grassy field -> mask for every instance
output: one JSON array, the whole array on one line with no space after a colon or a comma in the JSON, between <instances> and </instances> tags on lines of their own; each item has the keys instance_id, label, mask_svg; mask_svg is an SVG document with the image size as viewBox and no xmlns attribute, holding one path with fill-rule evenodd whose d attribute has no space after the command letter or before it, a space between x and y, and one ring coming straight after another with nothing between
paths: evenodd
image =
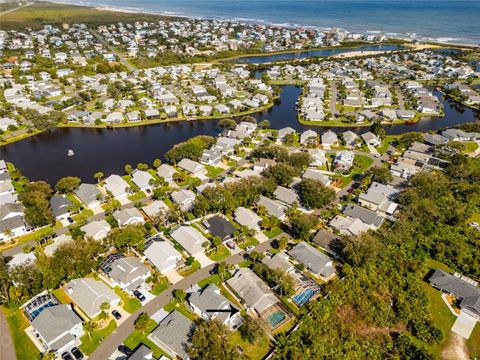
<instances>
[{"instance_id":1,"label":"grassy field","mask_svg":"<svg viewBox=\"0 0 480 360\"><path fill-rule=\"evenodd\" d=\"M185 277L191 274L200 269L201 266L199 262L195 260L191 266L183 270L178 272L181 276Z\"/></svg>"},{"instance_id":2,"label":"grassy field","mask_svg":"<svg viewBox=\"0 0 480 360\"><path fill-rule=\"evenodd\" d=\"M24 331L29 325L27 318L23 314L21 310L12 310L2 306L0 309L6 316L8 324L12 338L15 347L17 360L29 360L38 358L40 354L38 350Z\"/></svg>"},{"instance_id":3,"label":"grassy field","mask_svg":"<svg viewBox=\"0 0 480 360\"><path fill-rule=\"evenodd\" d=\"M218 262L229 256L230 256L230 252L224 245L220 245L217 249L217 250L212 252L208 254L208 257L212 260L216 262Z\"/></svg>"},{"instance_id":4,"label":"grassy field","mask_svg":"<svg viewBox=\"0 0 480 360\"><path fill-rule=\"evenodd\" d=\"M117 327L115 320L111 320L108 325L100 329L94 331L89 335L88 333L84 335L81 339L82 343L80 346L80 348L84 353L88 355L94 352L95 349L100 345L102 341L112 333Z\"/></svg>"},{"instance_id":5,"label":"grassy field","mask_svg":"<svg viewBox=\"0 0 480 360\"><path fill-rule=\"evenodd\" d=\"M262 338L258 339L256 343L252 344L242 339L239 332L235 330L230 336L230 340L234 345L242 348L244 354L248 359L255 360L263 359L267 354L270 348L270 342L267 336L263 336Z\"/></svg>"},{"instance_id":6,"label":"grassy field","mask_svg":"<svg viewBox=\"0 0 480 360\"><path fill-rule=\"evenodd\" d=\"M97 26L103 24L115 23L120 22L133 23L137 21L146 21L153 22L167 18L159 15L145 14L140 14L112 11L101 10L89 7L43 2L39 2L30 6L22 8L7 14L1 16L0 29L5 30L23 30L27 27L38 29L44 24L83 23L90 26Z\"/></svg>"},{"instance_id":7,"label":"grassy field","mask_svg":"<svg viewBox=\"0 0 480 360\"><path fill-rule=\"evenodd\" d=\"M473 152L478 149L478 144L474 141L467 141L462 143L465 145L464 153L469 153Z\"/></svg>"},{"instance_id":8,"label":"grassy field","mask_svg":"<svg viewBox=\"0 0 480 360\"><path fill-rule=\"evenodd\" d=\"M119 287L115 287L117 288L114 288L115 293L121 298L121 303L124 310L131 314L141 308L141 303L137 298L129 296L126 292L122 291Z\"/></svg>"}]
</instances>

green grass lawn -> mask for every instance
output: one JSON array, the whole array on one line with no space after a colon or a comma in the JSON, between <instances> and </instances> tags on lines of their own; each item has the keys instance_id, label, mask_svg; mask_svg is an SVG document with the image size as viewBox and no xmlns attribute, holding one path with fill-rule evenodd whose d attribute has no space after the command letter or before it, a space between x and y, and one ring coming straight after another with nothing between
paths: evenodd
<instances>
[{"instance_id":1,"label":"green grass lawn","mask_svg":"<svg viewBox=\"0 0 480 360\"><path fill-rule=\"evenodd\" d=\"M474 141L465 141L463 143L465 147L464 151L462 152L466 153L470 153L473 152L478 149L478 144Z\"/></svg>"},{"instance_id":2,"label":"green grass lawn","mask_svg":"<svg viewBox=\"0 0 480 360\"><path fill-rule=\"evenodd\" d=\"M351 171L349 175L345 176L341 175L337 175L336 178L339 178L343 180L342 185L341 183L340 187L343 188L349 184L357 175L362 174L373 164L374 160L367 156L359 155L355 155L354 165L353 166Z\"/></svg>"},{"instance_id":3,"label":"green grass lawn","mask_svg":"<svg viewBox=\"0 0 480 360\"><path fill-rule=\"evenodd\" d=\"M176 300L172 300L171 302L166 305L165 304L164 310L168 312L172 312L172 311L176 310L192 321L198 320L198 316L189 310L185 304L186 303L180 303Z\"/></svg>"},{"instance_id":4,"label":"green grass lawn","mask_svg":"<svg viewBox=\"0 0 480 360\"><path fill-rule=\"evenodd\" d=\"M22 311L18 309L9 309L5 307L1 306L0 309L6 316L7 321L12 339L14 343L16 354L17 360L26 360L37 359L40 353L36 347L25 332L24 329L26 329L29 325L28 319L24 315ZM6 331L6 329L2 329L2 331Z\"/></svg>"},{"instance_id":5,"label":"green grass lawn","mask_svg":"<svg viewBox=\"0 0 480 360\"><path fill-rule=\"evenodd\" d=\"M82 211L72 217L73 220L78 224L82 225L86 223L88 219L89 218L93 216L94 214L92 210L87 208L84 208Z\"/></svg>"},{"instance_id":6,"label":"green grass lawn","mask_svg":"<svg viewBox=\"0 0 480 360\"><path fill-rule=\"evenodd\" d=\"M225 171L223 168L207 165L204 167L207 169L207 173L206 175L210 178L215 178Z\"/></svg>"},{"instance_id":7,"label":"green grass lawn","mask_svg":"<svg viewBox=\"0 0 480 360\"><path fill-rule=\"evenodd\" d=\"M473 331L470 337L467 341L467 345L469 350L470 355L472 359L476 359L480 358L480 325L478 321L477 322Z\"/></svg>"},{"instance_id":8,"label":"green grass lawn","mask_svg":"<svg viewBox=\"0 0 480 360\"><path fill-rule=\"evenodd\" d=\"M230 252L224 245L220 245L217 249L217 250L210 253L208 255L209 258L214 261L217 262L222 260L229 256L230 256Z\"/></svg>"},{"instance_id":9,"label":"green grass lawn","mask_svg":"<svg viewBox=\"0 0 480 360\"><path fill-rule=\"evenodd\" d=\"M168 355L155 344L146 337L157 327L157 323L154 320L150 319L147 330L143 334L141 331L135 330L126 338L123 344L133 350L141 343L147 345L153 352L154 357L157 358L161 357L163 355Z\"/></svg>"},{"instance_id":10,"label":"green grass lawn","mask_svg":"<svg viewBox=\"0 0 480 360\"><path fill-rule=\"evenodd\" d=\"M249 246L255 246L259 243L258 240L253 237L249 236L248 236L246 241L239 243L238 244L238 245L242 250Z\"/></svg>"},{"instance_id":11,"label":"green grass lawn","mask_svg":"<svg viewBox=\"0 0 480 360\"><path fill-rule=\"evenodd\" d=\"M121 298L121 305L124 310L131 314L141 308L141 302L136 298L132 296L130 296L125 292L118 287L115 287L114 290L117 295Z\"/></svg>"},{"instance_id":12,"label":"green grass lawn","mask_svg":"<svg viewBox=\"0 0 480 360\"><path fill-rule=\"evenodd\" d=\"M208 285L211 284L215 284L218 286L221 282L220 278L219 278L218 274L214 274L198 282L198 286L201 288L203 288Z\"/></svg>"},{"instance_id":13,"label":"green grass lawn","mask_svg":"<svg viewBox=\"0 0 480 360\"><path fill-rule=\"evenodd\" d=\"M275 227L268 231L266 231L264 232L266 236L270 239L275 237L283 233L283 231L282 229L278 227Z\"/></svg>"},{"instance_id":14,"label":"green grass lawn","mask_svg":"<svg viewBox=\"0 0 480 360\"><path fill-rule=\"evenodd\" d=\"M138 191L132 195L128 196L128 199L133 202L138 201L145 198L146 196L146 194L142 191Z\"/></svg>"},{"instance_id":15,"label":"green grass lawn","mask_svg":"<svg viewBox=\"0 0 480 360\"><path fill-rule=\"evenodd\" d=\"M381 154L385 153L391 143L397 140L398 136L392 135L388 135L382 140L382 144L378 147L377 146L377 151Z\"/></svg>"},{"instance_id":16,"label":"green grass lawn","mask_svg":"<svg viewBox=\"0 0 480 360\"><path fill-rule=\"evenodd\" d=\"M99 329L94 331L89 335L87 332L81 339L82 344L80 346L81 351L88 355L94 352L95 349L100 345L102 341L112 333L117 327L115 320L111 320L108 325L101 329Z\"/></svg>"},{"instance_id":17,"label":"green grass lawn","mask_svg":"<svg viewBox=\"0 0 480 360\"><path fill-rule=\"evenodd\" d=\"M72 299L67 295L63 289L59 288L54 290L53 289L52 294L63 304L67 304L72 303Z\"/></svg>"},{"instance_id":18,"label":"green grass lawn","mask_svg":"<svg viewBox=\"0 0 480 360\"><path fill-rule=\"evenodd\" d=\"M155 295L159 295L162 292L166 290L169 286L169 282L167 278L166 277L162 277L160 281L154 284L152 288L151 293Z\"/></svg>"},{"instance_id":19,"label":"green grass lawn","mask_svg":"<svg viewBox=\"0 0 480 360\"><path fill-rule=\"evenodd\" d=\"M0 246L0 251L3 251L10 248L32 241L37 241L47 236L52 235L54 234L55 230L52 226L49 226L42 228L33 232L22 236L15 239L13 243L6 242Z\"/></svg>"},{"instance_id":20,"label":"green grass lawn","mask_svg":"<svg viewBox=\"0 0 480 360\"><path fill-rule=\"evenodd\" d=\"M184 270L178 272L181 276L185 277L191 274L200 269L201 266L199 262L195 260L192 265Z\"/></svg>"},{"instance_id":21,"label":"green grass lawn","mask_svg":"<svg viewBox=\"0 0 480 360\"><path fill-rule=\"evenodd\" d=\"M270 341L268 337L264 336L257 340L256 344L252 344L242 339L239 332L235 330L230 336L230 342L236 346L240 346L243 350L243 354L249 359L254 360L259 360L264 358L268 352L270 348Z\"/></svg>"}]
</instances>

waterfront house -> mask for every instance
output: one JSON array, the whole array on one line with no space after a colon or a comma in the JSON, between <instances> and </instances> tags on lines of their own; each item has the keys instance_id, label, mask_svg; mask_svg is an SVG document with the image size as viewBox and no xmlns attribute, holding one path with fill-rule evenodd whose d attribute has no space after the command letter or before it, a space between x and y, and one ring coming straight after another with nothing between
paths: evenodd
<instances>
[{"instance_id":1,"label":"waterfront house","mask_svg":"<svg viewBox=\"0 0 480 360\"><path fill-rule=\"evenodd\" d=\"M234 215L235 221L241 225L241 226L245 226L249 229L256 230L260 230L260 224L262 220L259 216L249 209L243 207L239 207L235 210Z\"/></svg>"},{"instance_id":2,"label":"waterfront house","mask_svg":"<svg viewBox=\"0 0 480 360\"><path fill-rule=\"evenodd\" d=\"M324 280L328 280L332 278L335 274L335 270L333 266L333 261L326 255L322 253L311 245L303 241L293 247L288 253L292 258L301 263L305 265L312 274Z\"/></svg>"},{"instance_id":3,"label":"waterfront house","mask_svg":"<svg viewBox=\"0 0 480 360\"><path fill-rule=\"evenodd\" d=\"M334 145L338 143L338 139L337 135L333 131L329 130L327 131L321 135L321 141L322 145L329 146L330 146Z\"/></svg>"},{"instance_id":4,"label":"waterfront house","mask_svg":"<svg viewBox=\"0 0 480 360\"><path fill-rule=\"evenodd\" d=\"M287 128L283 128L278 131L278 139L282 141L283 141L288 134L295 134L296 132L293 128L289 127L285 127Z\"/></svg>"},{"instance_id":5,"label":"waterfront house","mask_svg":"<svg viewBox=\"0 0 480 360\"><path fill-rule=\"evenodd\" d=\"M127 196L130 191L130 186L123 178L118 175L113 174L106 178L104 182L104 187L107 191L111 192L114 197L118 199L121 199L127 197Z\"/></svg>"},{"instance_id":6,"label":"waterfront house","mask_svg":"<svg viewBox=\"0 0 480 360\"><path fill-rule=\"evenodd\" d=\"M353 132L349 130L343 133L343 139L346 147L353 148L357 146L358 144L358 135Z\"/></svg>"},{"instance_id":7,"label":"waterfront house","mask_svg":"<svg viewBox=\"0 0 480 360\"><path fill-rule=\"evenodd\" d=\"M313 144L313 145L317 144L318 140L318 133L312 130L307 130L301 134L300 137L300 142L302 145L306 145Z\"/></svg>"},{"instance_id":8,"label":"waterfront house","mask_svg":"<svg viewBox=\"0 0 480 360\"><path fill-rule=\"evenodd\" d=\"M77 197L81 200L83 204L90 208L98 208L101 204L101 200L103 197L101 193L96 186L92 184L82 183L74 192Z\"/></svg>"},{"instance_id":9,"label":"waterfront house","mask_svg":"<svg viewBox=\"0 0 480 360\"><path fill-rule=\"evenodd\" d=\"M155 180L151 174L149 172L136 169L132 172L131 176L131 180L140 190L145 192L149 195L152 191L152 184L153 184Z\"/></svg>"},{"instance_id":10,"label":"waterfront house","mask_svg":"<svg viewBox=\"0 0 480 360\"><path fill-rule=\"evenodd\" d=\"M151 108L153 109L147 109L144 111L145 115L145 118L148 120L153 120L158 119L160 118L160 114L158 109L157 109Z\"/></svg>"},{"instance_id":11,"label":"waterfront house","mask_svg":"<svg viewBox=\"0 0 480 360\"><path fill-rule=\"evenodd\" d=\"M197 162L187 158L184 158L176 165L180 168L186 171L192 175L193 176L198 176L196 177L203 175L206 171L205 166Z\"/></svg>"},{"instance_id":12,"label":"waterfront house","mask_svg":"<svg viewBox=\"0 0 480 360\"><path fill-rule=\"evenodd\" d=\"M167 164L162 164L157 170L157 175L165 181L168 182L172 182L173 180L173 175L177 172L174 167L171 166Z\"/></svg>"},{"instance_id":13,"label":"waterfront house","mask_svg":"<svg viewBox=\"0 0 480 360\"><path fill-rule=\"evenodd\" d=\"M380 140L376 135L371 132L368 132L361 135L362 138L368 146L372 146L376 147L381 145L381 141Z\"/></svg>"}]
</instances>

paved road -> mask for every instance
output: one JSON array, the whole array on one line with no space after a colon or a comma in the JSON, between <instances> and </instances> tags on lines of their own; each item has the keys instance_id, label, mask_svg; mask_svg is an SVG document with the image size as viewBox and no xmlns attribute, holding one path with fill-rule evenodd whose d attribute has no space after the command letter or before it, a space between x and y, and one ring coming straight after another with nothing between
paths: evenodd
<instances>
[{"instance_id":1,"label":"paved road","mask_svg":"<svg viewBox=\"0 0 480 360\"><path fill-rule=\"evenodd\" d=\"M150 316L161 309L173 299L173 291L179 289L186 290L203 279L209 276L210 271L214 268L215 264L211 264L186 277L166 290L129 317L118 327L116 331L107 338L101 344L89 358L91 360L103 360L108 359L117 348L128 336L134 329L134 322L141 312L145 312ZM229 257L224 260L227 264L235 265L243 261L245 252L240 253ZM271 241L257 245L255 250L259 252L264 252L271 249Z\"/></svg>"},{"instance_id":2,"label":"paved road","mask_svg":"<svg viewBox=\"0 0 480 360\"><path fill-rule=\"evenodd\" d=\"M11 337L6 318L5 314L0 310L0 360L16 360L16 355L14 345Z\"/></svg>"},{"instance_id":3,"label":"paved road","mask_svg":"<svg viewBox=\"0 0 480 360\"><path fill-rule=\"evenodd\" d=\"M336 109L337 97L337 89L335 81L331 81L330 83L331 87L331 97L329 105L329 111L331 114L332 119L338 112L337 107Z\"/></svg>"}]
</instances>

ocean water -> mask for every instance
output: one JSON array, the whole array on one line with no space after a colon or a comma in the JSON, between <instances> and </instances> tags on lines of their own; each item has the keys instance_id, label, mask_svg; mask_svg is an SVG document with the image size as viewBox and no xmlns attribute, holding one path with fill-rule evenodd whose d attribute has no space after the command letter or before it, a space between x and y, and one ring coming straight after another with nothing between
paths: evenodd
<instances>
[{"instance_id":1,"label":"ocean water","mask_svg":"<svg viewBox=\"0 0 480 360\"><path fill-rule=\"evenodd\" d=\"M337 27L356 32L371 31L400 34L413 33L424 39L433 39L445 42L459 43L480 44L480 0L225 0L77 0L59 0L63 2L95 6L102 6L149 12L157 12L163 14L201 18L230 19L273 24L311 26L321 28Z\"/></svg>"}]
</instances>

